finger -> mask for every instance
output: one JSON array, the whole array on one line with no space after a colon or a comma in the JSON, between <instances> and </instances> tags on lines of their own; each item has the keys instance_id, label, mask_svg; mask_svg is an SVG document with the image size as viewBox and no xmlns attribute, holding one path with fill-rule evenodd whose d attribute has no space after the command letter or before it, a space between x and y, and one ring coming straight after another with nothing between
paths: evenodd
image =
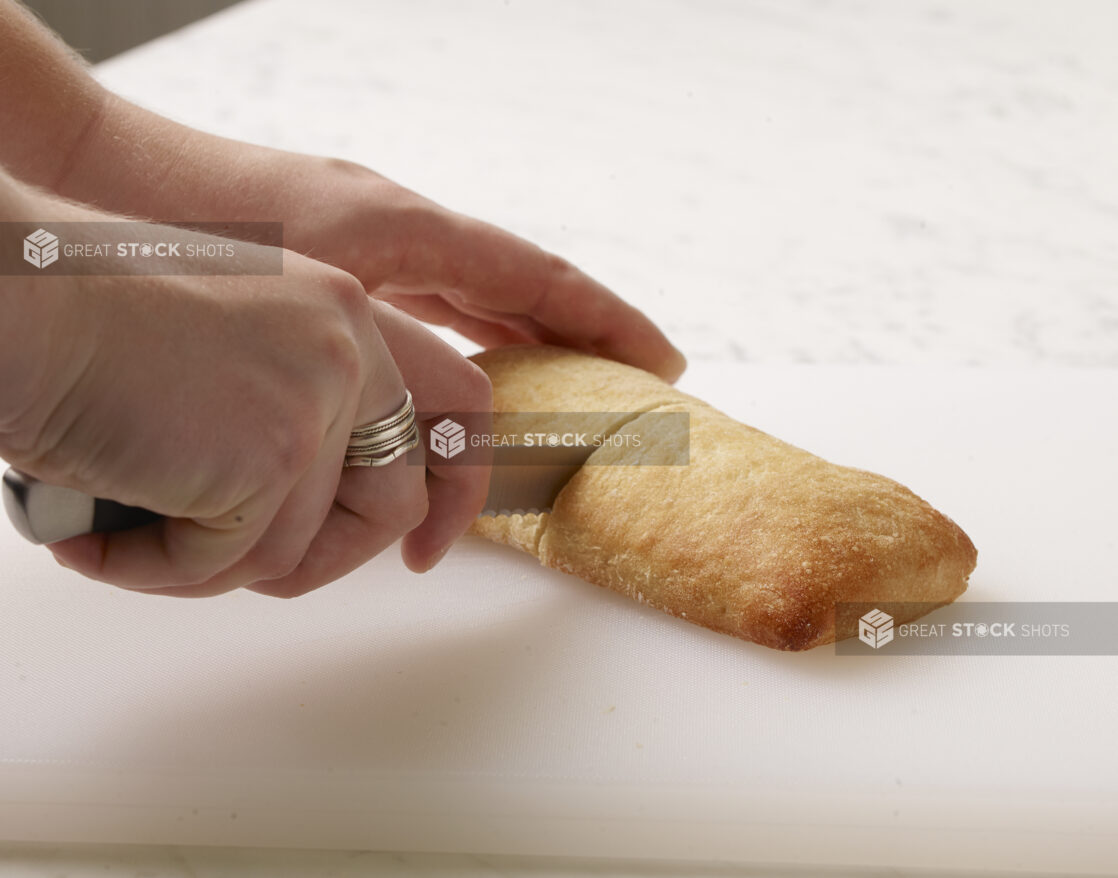
<instances>
[{"instance_id":1,"label":"finger","mask_svg":"<svg viewBox=\"0 0 1118 878\"><path fill-rule=\"evenodd\" d=\"M404 394L402 378L376 326L370 301L362 296L354 319L360 322L364 368L348 405L343 405L320 441L316 438L316 453L290 482L269 486L218 519L167 519L142 529L88 536L54 545L56 556L66 565L90 577L135 589L161 589L165 587L192 587L194 595L218 593L259 579L283 576L296 567L330 507L339 478L346 443L356 417L376 419L399 406Z\"/></svg>"},{"instance_id":2,"label":"finger","mask_svg":"<svg viewBox=\"0 0 1118 878\"><path fill-rule=\"evenodd\" d=\"M136 589L151 589L168 586L179 587L199 584L237 561L247 553L264 532L273 517L267 513L278 505L276 497L261 494L242 503L228 513L216 518L202 519L167 518L147 526L124 531L85 535L54 543L48 546L60 563L90 578Z\"/></svg>"},{"instance_id":3,"label":"finger","mask_svg":"<svg viewBox=\"0 0 1118 878\"><path fill-rule=\"evenodd\" d=\"M673 381L685 370L685 358L647 317L606 288L561 258L492 225L446 211L426 211L415 221L421 225L408 231L412 244L407 248L394 281L413 287L438 286L456 290L473 304L505 314L516 314L531 317L567 343L651 371Z\"/></svg>"},{"instance_id":4,"label":"finger","mask_svg":"<svg viewBox=\"0 0 1118 878\"><path fill-rule=\"evenodd\" d=\"M406 381L414 399L416 411L430 414L454 411L487 412L491 410L491 388L484 372L416 320L393 305L371 299L378 327L390 353ZM438 363L440 368L432 368L432 363Z\"/></svg>"},{"instance_id":5,"label":"finger","mask_svg":"<svg viewBox=\"0 0 1118 878\"><path fill-rule=\"evenodd\" d=\"M344 470L333 505L297 567L284 576L250 584L248 589L271 596L289 598L303 594L349 573L389 546L422 521L427 515L428 507L423 468L401 458L382 468L351 468Z\"/></svg>"},{"instance_id":6,"label":"finger","mask_svg":"<svg viewBox=\"0 0 1118 878\"><path fill-rule=\"evenodd\" d=\"M353 571L398 540L425 519L428 507L422 467L411 466L401 459L384 468L351 468L343 471L336 496L296 563L281 575L264 578L219 576L199 585L168 589L145 590L146 593L186 597L205 597L223 593L239 586L264 595L282 598L293 598L317 589ZM406 483L402 486L399 479L388 477L393 467L405 474Z\"/></svg>"},{"instance_id":7,"label":"finger","mask_svg":"<svg viewBox=\"0 0 1118 878\"><path fill-rule=\"evenodd\" d=\"M390 303L426 322L438 322L442 325L451 325L456 321L465 321L475 318L493 326L504 327L516 334L516 341L510 343L540 343L562 345L564 340L534 319L523 315L504 313L472 303L467 297L455 290L445 289L435 293L407 292L405 288L385 284L377 290L377 298ZM442 322L430 319L437 316L446 318ZM411 306L413 302L418 302L418 307Z\"/></svg>"},{"instance_id":8,"label":"finger","mask_svg":"<svg viewBox=\"0 0 1118 878\"><path fill-rule=\"evenodd\" d=\"M378 325L403 374L407 376L419 412L429 414L453 412L472 422L471 427L487 432L492 409L492 390L488 379L482 371L410 318L390 306L378 305ZM453 541L463 534L483 508L488 492L490 469L487 460L477 464L433 464L429 455L427 466L428 515L403 546L405 564L420 573L434 565ZM429 369L429 360L442 348L442 369Z\"/></svg>"},{"instance_id":9,"label":"finger","mask_svg":"<svg viewBox=\"0 0 1118 878\"><path fill-rule=\"evenodd\" d=\"M495 322L464 313L437 294L383 294L378 290L378 298L400 308L414 317L427 323L444 326L487 348L516 344L523 344L538 341L537 337L528 335L501 322Z\"/></svg>"},{"instance_id":10,"label":"finger","mask_svg":"<svg viewBox=\"0 0 1118 878\"><path fill-rule=\"evenodd\" d=\"M229 568L197 584L167 588L142 589L145 593L182 597L214 596L241 587L279 597L290 597L313 590L355 568L404 534L411 525L406 515L403 523L391 522L394 528L385 539L371 539L365 529L381 527L376 519L369 525L360 515L338 506L335 498L347 498L359 509L365 504L375 512L397 506L395 486L389 483L386 494L375 481L382 471L374 468L343 469L342 463L353 417L348 415L331 426L318 457L297 482L265 532L247 554ZM413 490L425 513L426 503L421 466L413 476ZM398 378L391 393L401 393ZM379 417L389 414L382 406ZM343 491L343 484L349 485L348 494ZM355 494L353 486L364 486Z\"/></svg>"},{"instance_id":11,"label":"finger","mask_svg":"<svg viewBox=\"0 0 1118 878\"><path fill-rule=\"evenodd\" d=\"M488 468L470 465L454 466L445 465L429 468L426 481L429 511L424 520L404 537L401 552L405 565L415 573L427 572L439 562L453 543L466 532L483 508L486 494L476 490L479 482L488 487Z\"/></svg>"},{"instance_id":12,"label":"finger","mask_svg":"<svg viewBox=\"0 0 1118 878\"><path fill-rule=\"evenodd\" d=\"M182 598L202 598L216 596L234 590L233 587L201 585L157 588L133 588L125 586L120 586L125 590L142 593L146 595L155 595Z\"/></svg>"},{"instance_id":13,"label":"finger","mask_svg":"<svg viewBox=\"0 0 1118 878\"><path fill-rule=\"evenodd\" d=\"M209 579L195 585L184 587L189 590L181 596L193 597L218 594L262 580L274 580L288 575L298 567L323 524L332 505L338 485L352 418L347 412L343 419L339 418L331 425L316 458L297 480L262 536L240 560Z\"/></svg>"},{"instance_id":14,"label":"finger","mask_svg":"<svg viewBox=\"0 0 1118 878\"><path fill-rule=\"evenodd\" d=\"M557 345L562 345L565 341L553 331L533 318L521 315L505 314L490 308L474 304L464 295L455 290L446 290L441 295L451 306L469 316L506 326L519 332L535 342Z\"/></svg>"},{"instance_id":15,"label":"finger","mask_svg":"<svg viewBox=\"0 0 1118 878\"><path fill-rule=\"evenodd\" d=\"M376 323L375 305L372 300L361 298L362 313L357 316L366 368L361 379L360 402L346 418L332 425L331 453L325 455L322 472L314 473L302 492L294 492L284 507L290 517L280 522L272 541L263 540L262 557L278 561L276 571L255 578L254 590L279 596L291 596L317 588L372 557L384 547L374 539L353 539L347 544L338 547L336 533L355 523L338 517L338 496L343 486L363 485L370 496L384 496L385 485L391 490L396 466L342 468L350 433L357 426L382 419L399 410L407 395L402 375ZM412 474L410 489L386 495L395 502L373 505L374 516L398 504L427 506L420 474ZM377 534L386 529L391 532L390 542L406 532L407 521L391 521L389 527L375 527ZM333 553L333 563L322 564L323 544ZM361 511L361 495L354 497L354 509ZM310 530L299 514L310 516ZM310 500L304 509L304 497Z\"/></svg>"}]
</instances>

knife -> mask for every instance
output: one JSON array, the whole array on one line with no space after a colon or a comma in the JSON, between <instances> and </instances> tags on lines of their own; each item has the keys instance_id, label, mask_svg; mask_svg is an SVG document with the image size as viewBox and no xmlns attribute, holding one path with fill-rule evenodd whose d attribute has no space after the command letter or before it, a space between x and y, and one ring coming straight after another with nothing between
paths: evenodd
<instances>
[{"instance_id":1,"label":"knife","mask_svg":"<svg viewBox=\"0 0 1118 878\"><path fill-rule=\"evenodd\" d=\"M97 498L74 489L48 484L14 468L8 468L3 477L3 501L8 517L21 535L35 544L47 544L83 534L124 530L158 521L162 516L143 508L125 505L105 498ZM561 489L592 453L593 447L561 447L550 449L543 456L539 447L510 446L495 448L488 493L482 516L549 512Z\"/></svg>"}]
</instances>

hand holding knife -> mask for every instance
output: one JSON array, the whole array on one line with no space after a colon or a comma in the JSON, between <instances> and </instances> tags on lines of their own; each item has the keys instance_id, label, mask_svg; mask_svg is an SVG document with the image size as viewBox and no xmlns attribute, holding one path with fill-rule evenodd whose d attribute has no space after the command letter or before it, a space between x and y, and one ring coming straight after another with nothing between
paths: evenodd
<instances>
[{"instance_id":1,"label":"hand holding knife","mask_svg":"<svg viewBox=\"0 0 1118 878\"><path fill-rule=\"evenodd\" d=\"M46 483L14 468L9 468L3 475L3 503L9 519L22 536L35 544L47 544L86 534L125 530L159 521L162 516L143 508L125 505L105 498L96 498L77 490ZM495 449L489 489L483 515L496 515L520 512L536 513L549 511L556 497L568 480L583 465L593 448L567 447L547 450L546 462L539 456L540 449L533 449L532 462L524 462L523 445Z\"/></svg>"}]
</instances>

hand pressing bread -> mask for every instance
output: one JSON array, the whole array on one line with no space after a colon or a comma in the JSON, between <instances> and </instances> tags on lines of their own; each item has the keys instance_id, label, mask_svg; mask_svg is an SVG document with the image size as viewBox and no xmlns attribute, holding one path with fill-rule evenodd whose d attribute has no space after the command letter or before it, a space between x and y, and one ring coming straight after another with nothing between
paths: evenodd
<instances>
[{"instance_id":1,"label":"hand pressing bread","mask_svg":"<svg viewBox=\"0 0 1118 878\"><path fill-rule=\"evenodd\" d=\"M545 565L620 592L690 622L777 649L802 650L836 640L836 603L901 602L916 604L904 622L961 595L978 553L962 529L905 487L883 476L833 464L734 420L705 403L638 369L565 349L531 345L502 348L474 356L493 384L496 430L503 412L688 412L690 436L657 435L657 442L689 443L689 464L676 466L623 465L641 452L620 442L599 448L561 491L550 513L477 519L471 532L533 554ZM648 416L639 414L618 427L618 434L639 432ZM838 638L855 633L848 620L840 619Z\"/></svg>"}]
</instances>

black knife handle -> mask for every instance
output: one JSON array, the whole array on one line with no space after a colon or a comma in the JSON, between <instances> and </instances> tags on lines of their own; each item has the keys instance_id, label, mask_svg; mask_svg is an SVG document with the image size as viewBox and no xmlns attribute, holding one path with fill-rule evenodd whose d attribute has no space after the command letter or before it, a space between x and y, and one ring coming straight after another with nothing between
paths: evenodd
<instances>
[{"instance_id":1,"label":"black knife handle","mask_svg":"<svg viewBox=\"0 0 1118 878\"><path fill-rule=\"evenodd\" d=\"M19 533L31 542L38 544L50 543L88 533L126 530L159 520L161 516L143 508L124 505L115 501L93 497L76 490L48 484L10 467L3 475L3 500L8 516Z\"/></svg>"},{"instance_id":2,"label":"black knife handle","mask_svg":"<svg viewBox=\"0 0 1118 878\"><path fill-rule=\"evenodd\" d=\"M127 530L148 524L163 518L159 514L141 507L129 506L115 501L102 498L95 498L93 520L92 533L109 532Z\"/></svg>"}]
</instances>

